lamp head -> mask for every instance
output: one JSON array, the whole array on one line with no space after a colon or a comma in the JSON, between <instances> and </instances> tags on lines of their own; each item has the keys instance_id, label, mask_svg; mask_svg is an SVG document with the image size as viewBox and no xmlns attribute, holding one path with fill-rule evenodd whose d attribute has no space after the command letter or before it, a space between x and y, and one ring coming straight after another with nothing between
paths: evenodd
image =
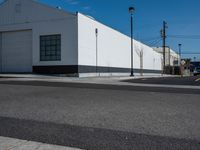
<instances>
[{"instance_id":1,"label":"lamp head","mask_svg":"<svg viewBox=\"0 0 200 150\"><path fill-rule=\"evenodd\" d=\"M134 7L129 7L129 13L132 13L130 14L134 13L135 9Z\"/></svg>"}]
</instances>

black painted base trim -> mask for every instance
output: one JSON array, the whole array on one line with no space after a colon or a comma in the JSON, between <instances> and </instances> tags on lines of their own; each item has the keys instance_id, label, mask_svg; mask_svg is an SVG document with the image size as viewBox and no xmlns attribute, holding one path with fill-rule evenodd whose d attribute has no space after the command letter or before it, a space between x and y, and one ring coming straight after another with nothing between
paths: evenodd
<instances>
[{"instance_id":1,"label":"black painted base trim","mask_svg":"<svg viewBox=\"0 0 200 150\"><path fill-rule=\"evenodd\" d=\"M58 66L33 66L33 71L34 73L47 74L73 74L78 73L78 66L76 65L66 65L60 66L56 65Z\"/></svg>"},{"instance_id":2,"label":"black painted base trim","mask_svg":"<svg viewBox=\"0 0 200 150\"><path fill-rule=\"evenodd\" d=\"M131 69L130 68L126 68L110 67L101 67L91 66L87 66L79 65L78 67L79 73L97 73L95 72L100 73L127 73L131 72ZM160 70L151 70L143 69L142 73L143 72L144 73L155 73L160 74L163 72ZM141 71L141 69L134 69L134 73L141 73Z\"/></svg>"},{"instance_id":3,"label":"black painted base trim","mask_svg":"<svg viewBox=\"0 0 200 150\"><path fill-rule=\"evenodd\" d=\"M132 70L130 68L126 68L108 67L98 67L94 66L76 65L64 65L62 66L33 66L33 71L34 73L49 74L70 74L87 73L128 73ZM151 70L143 69L141 72L141 69L134 69L134 73L142 73L140 72L147 73L152 73L161 74L162 71L160 70Z\"/></svg>"}]
</instances>

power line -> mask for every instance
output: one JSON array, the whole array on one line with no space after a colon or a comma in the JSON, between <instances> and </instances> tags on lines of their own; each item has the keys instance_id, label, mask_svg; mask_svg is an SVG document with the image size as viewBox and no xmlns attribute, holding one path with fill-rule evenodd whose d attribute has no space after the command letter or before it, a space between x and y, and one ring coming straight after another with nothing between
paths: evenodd
<instances>
[{"instance_id":1,"label":"power line","mask_svg":"<svg viewBox=\"0 0 200 150\"><path fill-rule=\"evenodd\" d=\"M143 39L140 40L146 42L147 42L155 40L160 39L159 35L158 37L154 37Z\"/></svg>"},{"instance_id":2,"label":"power line","mask_svg":"<svg viewBox=\"0 0 200 150\"><path fill-rule=\"evenodd\" d=\"M162 39L161 38L157 38L157 39L152 40L148 42L142 41L141 42L152 47L153 46L158 46L155 44L159 44L157 43L161 42Z\"/></svg>"},{"instance_id":3,"label":"power line","mask_svg":"<svg viewBox=\"0 0 200 150\"><path fill-rule=\"evenodd\" d=\"M156 45L162 41L162 39L161 39L157 39L157 40L149 44L151 46L158 46Z\"/></svg>"},{"instance_id":4,"label":"power line","mask_svg":"<svg viewBox=\"0 0 200 150\"><path fill-rule=\"evenodd\" d=\"M200 35L169 35L172 36L180 36L193 37L200 37Z\"/></svg>"},{"instance_id":5,"label":"power line","mask_svg":"<svg viewBox=\"0 0 200 150\"><path fill-rule=\"evenodd\" d=\"M200 35L168 35L168 37L172 38L176 38L189 39L200 39Z\"/></svg>"},{"instance_id":6,"label":"power line","mask_svg":"<svg viewBox=\"0 0 200 150\"><path fill-rule=\"evenodd\" d=\"M195 54L200 55L200 52L184 52L181 54L188 55L192 55L190 54L195 55L197 55Z\"/></svg>"}]
</instances>

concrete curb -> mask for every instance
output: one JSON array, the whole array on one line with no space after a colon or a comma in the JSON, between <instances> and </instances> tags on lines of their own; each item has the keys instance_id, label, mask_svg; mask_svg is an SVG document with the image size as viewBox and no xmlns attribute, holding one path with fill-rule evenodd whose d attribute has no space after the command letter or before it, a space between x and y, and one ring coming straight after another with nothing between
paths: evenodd
<instances>
[{"instance_id":1,"label":"concrete curb","mask_svg":"<svg viewBox=\"0 0 200 150\"><path fill-rule=\"evenodd\" d=\"M34 142L30 141L22 140L11 138L4 137L0 137L0 149L3 150L82 150L80 149L67 147L54 145L40 143L38 142Z\"/></svg>"}]
</instances>

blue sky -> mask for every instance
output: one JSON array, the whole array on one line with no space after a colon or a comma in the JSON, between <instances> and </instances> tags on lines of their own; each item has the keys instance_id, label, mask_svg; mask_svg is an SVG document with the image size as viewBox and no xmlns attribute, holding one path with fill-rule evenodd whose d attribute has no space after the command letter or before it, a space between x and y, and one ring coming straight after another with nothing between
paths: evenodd
<instances>
[{"instance_id":1,"label":"blue sky","mask_svg":"<svg viewBox=\"0 0 200 150\"><path fill-rule=\"evenodd\" d=\"M183 53L199 53L195 55L184 55L182 56L192 58L196 57L196 59L200 60L200 4L200 0L37 0L43 3L53 6L60 6L64 9L69 11L74 12L78 11L92 16L97 20L111 27L116 29L125 34L130 35L130 26L129 22L130 17L128 11L128 6L134 6L136 10L134 14L134 35L135 39L142 41L148 45L153 46L161 46L163 42L159 39L160 35L160 30L162 27L162 22L165 20L168 24L167 34L169 35L167 39L167 45L176 51L178 50L178 45L179 43L183 44L182 49ZM175 35L184 35L183 38L171 38Z\"/></svg>"}]
</instances>

